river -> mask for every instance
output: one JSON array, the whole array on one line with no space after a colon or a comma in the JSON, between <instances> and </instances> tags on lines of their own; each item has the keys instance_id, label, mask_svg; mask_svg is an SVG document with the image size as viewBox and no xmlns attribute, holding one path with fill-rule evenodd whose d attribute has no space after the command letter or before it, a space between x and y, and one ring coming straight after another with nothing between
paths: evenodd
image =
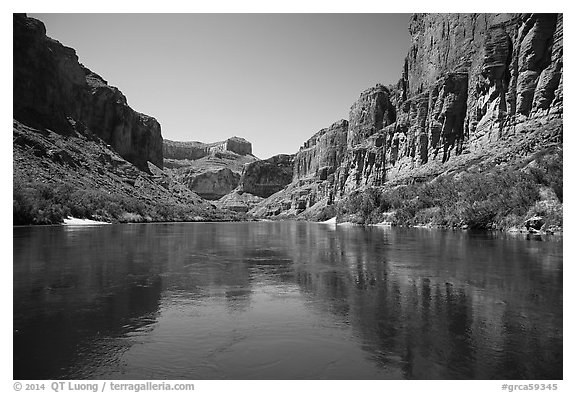
<instances>
[{"instance_id":1,"label":"river","mask_svg":"<svg viewBox=\"0 0 576 393\"><path fill-rule=\"evenodd\" d=\"M562 238L421 229L343 226L301 222L247 222L239 223L183 223L88 226L13 227L14 379L514 379L562 379L563 343L563 273Z\"/></svg>"}]
</instances>

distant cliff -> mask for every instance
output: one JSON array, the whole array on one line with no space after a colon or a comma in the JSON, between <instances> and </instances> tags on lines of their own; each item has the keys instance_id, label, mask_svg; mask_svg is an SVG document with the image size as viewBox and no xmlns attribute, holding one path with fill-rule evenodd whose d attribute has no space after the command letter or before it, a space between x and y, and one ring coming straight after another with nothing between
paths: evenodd
<instances>
[{"instance_id":1,"label":"distant cliff","mask_svg":"<svg viewBox=\"0 0 576 393\"><path fill-rule=\"evenodd\" d=\"M227 209L239 212L247 212L255 205L259 203L264 199L282 190L291 183L293 174L294 163L294 155L290 155L280 154L269 158L265 160L259 160L246 164L243 168L237 187L231 192L216 202L216 206Z\"/></svg>"},{"instance_id":2,"label":"distant cliff","mask_svg":"<svg viewBox=\"0 0 576 393\"><path fill-rule=\"evenodd\" d=\"M539 154L561 154L562 144L563 82L563 14L414 14L409 27L412 40L398 83L387 86L379 85L365 90L351 107L348 121L343 120L317 133L301 147L294 160L293 181L286 189L257 204L250 212L258 216L294 216L313 218L323 209L368 187L391 187L402 182L406 184L430 180L444 173L454 173L483 164L487 170L503 163L520 167L519 160L530 162Z\"/></svg>"},{"instance_id":3,"label":"distant cliff","mask_svg":"<svg viewBox=\"0 0 576 393\"><path fill-rule=\"evenodd\" d=\"M164 158L181 160L185 159L196 160L209 155L212 153L228 151L241 155L252 155L252 147L251 143L242 138L235 136L224 141L212 143L192 142L183 142L167 140L165 139L163 143L163 150Z\"/></svg>"},{"instance_id":4,"label":"distant cliff","mask_svg":"<svg viewBox=\"0 0 576 393\"><path fill-rule=\"evenodd\" d=\"M163 164L161 131L159 123L152 117L136 112L129 107L125 96L116 88L108 85L105 80L79 63L75 51L46 36L46 29L42 22L21 14L13 14L14 83L13 90L14 119L26 125L37 128L46 128L62 134L88 131L103 139L124 158L143 170L148 171L147 161L161 168Z\"/></svg>"},{"instance_id":5,"label":"distant cliff","mask_svg":"<svg viewBox=\"0 0 576 393\"><path fill-rule=\"evenodd\" d=\"M193 142L183 142L164 140L163 145L164 161L167 172L176 180L187 186L191 190L206 199L216 200L233 191L238 185L245 165L258 160L252 154L252 144L241 137L233 137L223 141L211 143Z\"/></svg>"}]
</instances>

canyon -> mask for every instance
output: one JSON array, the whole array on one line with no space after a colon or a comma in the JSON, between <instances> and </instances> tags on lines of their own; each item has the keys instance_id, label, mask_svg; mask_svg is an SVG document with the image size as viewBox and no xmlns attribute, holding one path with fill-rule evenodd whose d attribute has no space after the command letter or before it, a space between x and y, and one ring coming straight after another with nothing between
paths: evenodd
<instances>
[{"instance_id":1,"label":"canyon","mask_svg":"<svg viewBox=\"0 0 576 393\"><path fill-rule=\"evenodd\" d=\"M15 173L33 178L38 162L26 168L17 166L21 154L30 154L30 144L22 142L30 130L66 140L77 138L102 140L101 147L112 151L152 182L167 190L177 189L222 215L241 213L253 218L299 219L316 220L339 214L337 208L354 196L376 188L380 192L471 175L480 175L504 168L521 173L532 170L547 171L540 162L561 159L563 122L563 14L414 14L408 27L412 39L398 82L390 85L378 84L363 91L351 106L348 119L337 120L308 139L295 154L282 154L263 160L253 157L251 143L238 136L212 143L170 141L162 138L159 122L152 117L132 111L122 93L80 63L74 51L47 37L43 23L23 15L14 15L14 69ZM532 202L562 210L560 185L539 184L541 198ZM48 155L55 165L65 165L67 154L65 148L61 153Z\"/></svg>"},{"instance_id":2,"label":"canyon","mask_svg":"<svg viewBox=\"0 0 576 393\"><path fill-rule=\"evenodd\" d=\"M499 165L515 166L520 160L526 164L534 161L537 154L554 149L556 155L562 148L562 115L563 111L562 74L563 67L562 50L563 19L561 14L415 14L409 27L412 40L399 82L388 86L378 85L363 91L351 108L348 120L341 120L316 134L301 147L295 158L293 182L283 191L256 205L250 212L258 216L315 218L319 210L367 187L393 187L398 184L430 181L443 174L471 171L484 171Z\"/></svg>"}]
</instances>

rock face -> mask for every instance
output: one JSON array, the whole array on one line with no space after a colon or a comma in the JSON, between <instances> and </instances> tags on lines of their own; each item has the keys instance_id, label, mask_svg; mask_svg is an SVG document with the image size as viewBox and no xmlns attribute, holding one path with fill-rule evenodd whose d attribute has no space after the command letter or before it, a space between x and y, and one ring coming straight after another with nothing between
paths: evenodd
<instances>
[{"instance_id":1,"label":"rock face","mask_svg":"<svg viewBox=\"0 0 576 393\"><path fill-rule=\"evenodd\" d=\"M364 91L350 109L350 122L348 132L346 156L337 175L336 194L341 195L362 185L371 185L378 186L383 184L385 172L384 159L384 138L382 130L396 120L396 111L390 100L390 90L380 84Z\"/></svg>"},{"instance_id":2,"label":"rock face","mask_svg":"<svg viewBox=\"0 0 576 393\"><path fill-rule=\"evenodd\" d=\"M348 128L348 121L344 120L340 120L329 127L321 130L304 143L294 158L294 180L304 179L310 177L317 177L324 180L338 169L342 162L346 152Z\"/></svg>"},{"instance_id":3,"label":"rock face","mask_svg":"<svg viewBox=\"0 0 576 393\"><path fill-rule=\"evenodd\" d=\"M393 177L398 169L426 164L431 160L447 161L452 156L483 147L488 143L531 130L540 123L559 120L562 113L562 73L563 66L562 45L562 14L418 14L413 16L410 28L412 43L396 93L398 119L395 124L386 128L387 166Z\"/></svg>"},{"instance_id":4,"label":"rock face","mask_svg":"<svg viewBox=\"0 0 576 393\"><path fill-rule=\"evenodd\" d=\"M265 160L256 161L245 166L238 188L239 192L244 193L249 193L253 195L265 198L281 190L291 182L293 175L294 155L277 155Z\"/></svg>"},{"instance_id":5,"label":"rock face","mask_svg":"<svg viewBox=\"0 0 576 393\"><path fill-rule=\"evenodd\" d=\"M176 181L150 162L148 173L142 171L126 160L99 138L81 133L77 135L65 135L46 129L35 129L13 120L13 178L14 224L55 224L68 215L106 221L137 222L187 220L228 220L233 218L230 212L222 212Z\"/></svg>"},{"instance_id":6,"label":"rock face","mask_svg":"<svg viewBox=\"0 0 576 393\"><path fill-rule=\"evenodd\" d=\"M252 147L251 143L242 138L235 136L224 141L212 143L192 142L182 142L167 140L165 139L163 143L163 150L164 158L181 160L185 159L192 160L196 160L210 155L216 152L223 152L227 151L235 153L239 155L252 155Z\"/></svg>"},{"instance_id":7,"label":"rock face","mask_svg":"<svg viewBox=\"0 0 576 393\"><path fill-rule=\"evenodd\" d=\"M221 208L238 212L247 212L266 198L282 190L291 183L294 174L293 170L295 166L294 155L278 155L265 160L260 160L246 164L243 169L241 177L237 188L216 202L216 206Z\"/></svg>"},{"instance_id":8,"label":"rock face","mask_svg":"<svg viewBox=\"0 0 576 393\"><path fill-rule=\"evenodd\" d=\"M177 180L205 199L216 200L228 194L237 188L244 166L257 160L251 153L252 149L251 143L242 138L233 137L224 141L212 143L190 142L179 142L164 140L164 162L167 172Z\"/></svg>"},{"instance_id":9,"label":"rock face","mask_svg":"<svg viewBox=\"0 0 576 393\"><path fill-rule=\"evenodd\" d=\"M218 199L234 190L238 184L240 177L240 175L227 168L203 172L196 174L192 174L185 178L183 182L188 188L204 198L210 200L214 200Z\"/></svg>"},{"instance_id":10,"label":"rock face","mask_svg":"<svg viewBox=\"0 0 576 393\"><path fill-rule=\"evenodd\" d=\"M136 165L140 170L148 171L147 161L159 167L163 167L162 144L162 137L159 123L153 118L136 112L129 107L125 96L116 88L108 85L106 81L79 63L75 51L46 36L46 29L42 22L19 14L14 14L13 20L14 76L13 98L14 102L14 118L24 124L41 129L45 128L64 134L80 131L93 133L105 141L124 158Z\"/></svg>"},{"instance_id":11,"label":"rock face","mask_svg":"<svg viewBox=\"0 0 576 393\"><path fill-rule=\"evenodd\" d=\"M296 154L293 182L283 191L255 206L251 212L260 216L297 215L316 206L328 205L358 189L369 186L381 186L389 182L409 177L417 180L436 176L456 165L462 165L468 160L492 158L504 154L497 160L506 160L515 154L526 154L562 141L563 85L563 14L416 14L412 18L409 28L412 40L399 82L389 88L379 85L364 91L351 108L348 123L341 121L313 136Z\"/></svg>"}]
</instances>

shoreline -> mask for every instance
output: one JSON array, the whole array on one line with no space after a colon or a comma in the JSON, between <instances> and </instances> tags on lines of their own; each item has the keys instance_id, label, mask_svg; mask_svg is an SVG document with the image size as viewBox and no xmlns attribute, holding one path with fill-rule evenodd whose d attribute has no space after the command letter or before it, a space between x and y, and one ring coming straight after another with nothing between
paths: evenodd
<instances>
[{"instance_id":1,"label":"shoreline","mask_svg":"<svg viewBox=\"0 0 576 393\"><path fill-rule=\"evenodd\" d=\"M155 224L220 223L268 222L303 222L328 225L336 227L366 227L389 228L406 228L440 230L447 230L478 233L494 233L514 235L550 236L563 237L563 229L556 231L533 231L514 228L510 228L506 230L490 229L476 229L430 225L394 225L389 222L383 222L372 224L364 224L347 221L341 222L337 222L336 217L323 221L297 220L292 219L284 220L259 219L245 220L209 220L187 221L161 221L139 222L108 222L70 217L62 223L56 224L39 224L13 225L13 227L96 227L108 225L116 225Z\"/></svg>"}]
</instances>

